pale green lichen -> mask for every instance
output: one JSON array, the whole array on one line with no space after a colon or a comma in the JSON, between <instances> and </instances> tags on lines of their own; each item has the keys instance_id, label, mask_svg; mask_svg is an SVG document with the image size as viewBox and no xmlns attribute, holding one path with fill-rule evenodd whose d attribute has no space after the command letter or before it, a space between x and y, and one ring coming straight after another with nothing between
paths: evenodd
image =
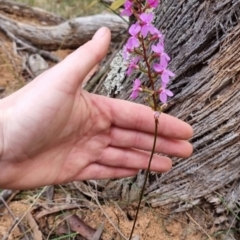
<instances>
[{"instance_id":1,"label":"pale green lichen","mask_svg":"<svg viewBox=\"0 0 240 240\"><path fill-rule=\"evenodd\" d=\"M114 93L115 94L116 94L120 93L123 88L123 82L126 76L127 64L125 60L123 58L121 50L120 52L118 52L113 60L110 65L111 70L109 71L108 75L103 84L107 92L107 96L109 96Z\"/></svg>"}]
</instances>

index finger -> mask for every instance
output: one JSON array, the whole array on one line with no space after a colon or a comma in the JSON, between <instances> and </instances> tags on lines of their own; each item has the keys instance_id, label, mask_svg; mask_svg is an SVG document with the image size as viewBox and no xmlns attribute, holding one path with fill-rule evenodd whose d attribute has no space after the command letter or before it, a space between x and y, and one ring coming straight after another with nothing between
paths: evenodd
<instances>
[{"instance_id":1,"label":"index finger","mask_svg":"<svg viewBox=\"0 0 240 240\"><path fill-rule=\"evenodd\" d=\"M126 100L112 99L107 98L106 104L108 105L112 112L113 124L121 128L124 128L138 130L144 132L150 133L154 133L155 125L154 115L154 111L149 107L139 104L127 101ZM185 122L179 119L164 113L161 113L159 119L159 124L158 131L159 135L170 138L185 140L191 138L193 134L193 130L191 126Z\"/></svg>"}]
</instances>

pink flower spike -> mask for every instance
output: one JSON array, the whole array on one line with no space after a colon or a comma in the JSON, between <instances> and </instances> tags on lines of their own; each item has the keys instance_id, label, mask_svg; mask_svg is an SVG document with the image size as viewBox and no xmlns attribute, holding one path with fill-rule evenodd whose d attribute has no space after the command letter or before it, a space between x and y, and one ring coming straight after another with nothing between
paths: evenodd
<instances>
[{"instance_id":1,"label":"pink flower spike","mask_svg":"<svg viewBox=\"0 0 240 240\"><path fill-rule=\"evenodd\" d=\"M166 89L166 84L162 84L162 88L160 90L159 98L162 103L166 103L167 102L167 98L170 97L172 97L174 95L170 90Z\"/></svg>"},{"instance_id":2,"label":"pink flower spike","mask_svg":"<svg viewBox=\"0 0 240 240\"><path fill-rule=\"evenodd\" d=\"M139 91L141 91L140 85L141 87L141 81L139 79L135 79L133 87L132 95L131 93L130 98L135 99L138 97Z\"/></svg>"},{"instance_id":3,"label":"pink flower spike","mask_svg":"<svg viewBox=\"0 0 240 240\"><path fill-rule=\"evenodd\" d=\"M149 6L153 8L156 8L159 4L159 0L147 0Z\"/></svg>"},{"instance_id":4,"label":"pink flower spike","mask_svg":"<svg viewBox=\"0 0 240 240\"><path fill-rule=\"evenodd\" d=\"M128 76L132 74L131 73L133 72L133 70L138 68L138 65L137 64L140 59L140 57L135 57L135 58L131 60L128 66L127 74Z\"/></svg>"}]
</instances>

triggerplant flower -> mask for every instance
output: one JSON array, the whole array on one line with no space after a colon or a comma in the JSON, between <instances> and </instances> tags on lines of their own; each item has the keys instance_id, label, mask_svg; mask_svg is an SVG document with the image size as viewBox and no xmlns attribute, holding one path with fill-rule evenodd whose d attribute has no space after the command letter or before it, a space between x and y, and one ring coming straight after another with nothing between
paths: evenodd
<instances>
[{"instance_id":1,"label":"triggerplant flower","mask_svg":"<svg viewBox=\"0 0 240 240\"><path fill-rule=\"evenodd\" d=\"M149 31L152 34L156 33L155 32L155 28L152 24L152 22L154 17L153 13L142 13L140 16L142 28L141 26L141 33L144 38L148 35Z\"/></svg>"},{"instance_id":2,"label":"triggerplant flower","mask_svg":"<svg viewBox=\"0 0 240 240\"><path fill-rule=\"evenodd\" d=\"M153 45L152 47L152 51L156 53L159 57L160 55L160 64L163 65L167 65L170 60L170 58L167 53L164 52L164 48L162 44L160 43L156 44L158 45Z\"/></svg>"},{"instance_id":3,"label":"triggerplant flower","mask_svg":"<svg viewBox=\"0 0 240 240\"><path fill-rule=\"evenodd\" d=\"M135 24L134 24L129 28L129 32L131 35L131 36L128 40L127 45L126 43L127 48L131 49L132 51L135 47L136 49L139 45L140 44L137 36L141 29L140 25L137 23Z\"/></svg>"},{"instance_id":4,"label":"triggerplant flower","mask_svg":"<svg viewBox=\"0 0 240 240\"><path fill-rule=\"evenodd\" d=\"M167 65L166 63L164 64L154 64L153 67L156 72L160 74L161 74L161 78L163 83L168 84L169 82L169 77L174 77L175 75L174 73L167 69Z\"/></svg>"},{"instance_id":5,"label":"triggerplant flower","mask_svg":"<svg viewBox=\"0 0 240 240\"><path fill-rule=\"evenodd\" d=\"M127 0L124 5L124 9L121 13L121 16L131 16L132 14L132 12L133 2L132 2L129 0Z\"/></svg>"},{"instance_id":6,"label":"triggerplant flower","mask_svg":"<svg viewBox=\"0 0 240 240\"><path fill-rule=\"evenodd\" d=\"M167 98L169 95L169 97L173 96L173 94L170 90L166 89L166 84L163 83L161 89L159 90L160 94L159 93L159 98L162 103L166 103L167 102Z\"/></svg>"},{"instance_id":7,"label":"triggerplant flower","mask_svg":"<svg viewBox=\"0 0 240 240\"><path fill-rule=\"evenodd\" d=\"M141 81L138 79L137 78L134 82L132 93L130 97L133 99L136 99L138 97L139 91L141 91L140 85L141 87Z\"/></svg>"}]
</instances>

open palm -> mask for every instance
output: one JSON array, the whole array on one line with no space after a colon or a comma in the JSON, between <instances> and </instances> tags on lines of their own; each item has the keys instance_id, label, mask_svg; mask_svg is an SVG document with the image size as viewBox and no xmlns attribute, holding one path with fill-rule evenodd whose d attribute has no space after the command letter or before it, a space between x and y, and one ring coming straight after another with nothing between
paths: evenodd
<instances>
[{"instance_id":1,"label":"open palm","mask_svg":"<svg viewBox=\"0 0 240 240\"><path fill-rule=\"evenodd\" d=\"M59 64L42 74L29 84L15 93L0 101L1 121L0 141L1 145L0 174L0 188L23 189L84 179L96 179L124 177L136 174L139 169L146 169L153 140L154 123L152 110L148 107L126 101L113 99L88 93L81 88L81 83L87 74L106 54L110 39L110 33L106 28L102 28L93 39L69 56ZM182 157L188 157L192 151L191 145L186 141L192 134L192 130L189 125L177 119L161 113L160 120L159 135L157 142L156 151L170 155ZM171 169L171 160L166 157L155 155L150 169L161 172Z\"/></svg>"}]
</instances>

